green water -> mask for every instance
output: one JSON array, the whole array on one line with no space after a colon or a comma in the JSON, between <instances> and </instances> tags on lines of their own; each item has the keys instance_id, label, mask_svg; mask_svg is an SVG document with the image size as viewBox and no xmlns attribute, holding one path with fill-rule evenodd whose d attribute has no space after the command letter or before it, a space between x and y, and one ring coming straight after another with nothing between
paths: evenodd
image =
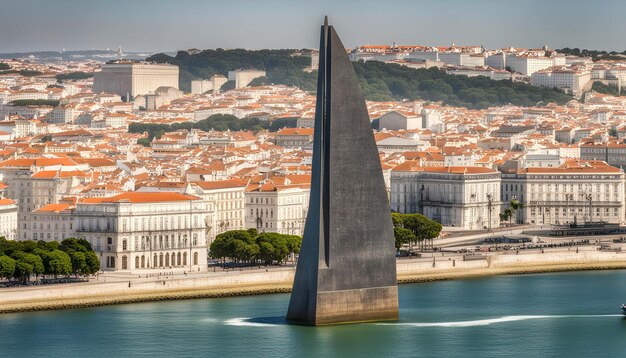
<instances>
[{"instance_id":1,"label":"green water","mask_svg":"<svg viewBox=\"0 0 626 358\"><path fill-rule=\"evenodd\" d=\"M283 319L288 304L289 294L217 299L206 299L122 305L85 309L0 315L0 357L250 357L626 357L626 321L619 312L619 304L626 303L626 270L498 277L400 286L401 319L395 323L361 324L324 327L304 327L287 325Z\"/></svg>"}]
</instances>

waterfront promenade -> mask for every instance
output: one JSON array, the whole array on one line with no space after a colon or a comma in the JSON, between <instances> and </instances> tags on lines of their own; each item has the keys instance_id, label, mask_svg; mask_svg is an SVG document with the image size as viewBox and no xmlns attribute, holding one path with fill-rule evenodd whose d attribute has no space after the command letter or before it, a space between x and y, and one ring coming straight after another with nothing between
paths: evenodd
<instances>
[{"instance_id":1,"label":"waterfront promenade","mask_svg":"<svg viewBox=\"0 0 626 358\"><path fill-rule=\"evenodd\" d=\"M240 269L202 273L188 273L184 272L140 274L102 274L96 279L83 283L7 288L0 289L0 313L97 306L112 304L192 298L204 298L290 292L295 270L293 266L285 267ZM598 245L585 246L489 253L464 258L462 254L434 252L424 254L421 258L401 259L397 261L398 283L409 283L470 278L498 275L583 270L626 269L626 253L598 250Z\"/></svg>"}]
</instances>

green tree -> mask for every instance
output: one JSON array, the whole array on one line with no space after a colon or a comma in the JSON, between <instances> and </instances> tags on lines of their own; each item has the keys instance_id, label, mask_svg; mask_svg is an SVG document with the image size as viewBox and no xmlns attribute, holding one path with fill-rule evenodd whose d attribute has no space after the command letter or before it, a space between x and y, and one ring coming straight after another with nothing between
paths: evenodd
<instances>
[{"instance_id":1,"label":"green tree","mask_svg":"<svg viewBox=\"0 0 626 358\"><path fill-rule=\"evenodd\" d=\"M505 221L508 220L509 222L509 226L513 225L512 224L511 222L513 215L514 217L514 211L511 207L507 207L500 215L500 219Z\"/></svg>"},{"instance_id":2,"label":"green tree","mask_svg":"<svg viewBox=\"0 0 626 358\"><path fill-rule=\"evenodd\" d=\"M72 251L68 253L71 261L72 270L73 274L77 277L81 274L86 274L84 273L91 271L87 265L86 255L82 252Z\"/></svg>"},{"instance_id":3,"label":"green tree","mask_svg":"<svg viewBox=\"0 0 626 358\"><path fill-rule=\"evenodd\" d=\"M41 257L35 254L18 251L19 252L14 252L12 257L14 258L16 262L15 271L13 276L23 282L29 281L31 275L36 275L36 279L39 275L44 273L44 266L43 261Z\"/></svg>"},{"instance_id":4,"label":"green tree","mask_svg":"<svg viewBox=\"0 0 626 358\"><path fill-rule=\"evenodd\" d=\"M403 214L401 214L397 212L392 212L392 222L394 227L401 228L403 227Z\"/></svg>"},{"instance_id":5,"label":"green tree","mask_svg":"<svg viewBox=\"0 0 626 358\"><path fill-rule=\"evenodd\" d=\"M266 265L271 265L273 261L274 255L274 249L273 245L266 241L258 243L259 249L259 253L258 258Z\"/></svg>"},{"instance_id":6,"label":"green tree","mask_svg":"<svg viewBox=\"0 0 626 358\"><path fill-rule=\"evenodd\" d=\"M288 245L287 235L280 234L276 233L263 233L256 237L257 244L261 245L262 242L269 243L273 247L271 259L279 264L286 259L291 251Z\"/></svg>"},{"instance_id":7,"label":"green tree","mask_svg":"<svg viewBox=\"0 0 626 358\"><path fill-rule=\"evenodd\" d=\"M399 227L394 227L394 230L395 246L398 251L404 244L407 244L416 240L415 236L411 230Z\"/></svg>"},{"instance_id":8,"label":"green tree","mask_svg":"<svg viewBox=\"0 0 626 358\"><path fill-rule=\"evenodd\" d=\"M429 219L423 215L419 214L401 214L403 227L411 231L420 245L420 250L425 248L425 243L428 242L432 245L432 240L437 237L438 237L442 228L441 224Z\"/></svg>"},{"instance_id":9,"label":"green tree","mask_svg":"<svg viewBox=\"0 0 626 358\"><path fill-rule=\"evenodd\" d=\"M53 275L56 279L58 275L64 275L66 276L72 274L72 263L70 258L68 254L60 250L53 250L47 254L47 265L48 273Z\"/></svg>"},{"instance_id":10,"label":"green tree","mask_svg":"<svg viewBox=\"0 0 626 358\"><path fill-rule=\"evenodd\" d=\"M85 253L86 257L86 264L87 264L85 269L84 274L93 274L97 273L100 269L100 261L98 257L95 252L91 251Z\"/></svg>"},{"instance_id":11,"label":"green tree","mask_svg":"<svg viewBox=\"0 0 626 358\"><path fill-rule=\"evenodd\" d=\"M290 253L297 254L299 254L302 244L302 238L301 236L293 235L285 235L287 247Z\"/></svg>"},{"instance_id":12,"label":"green tree","mask_svg":"<svg viewBox=\"0 0 626 358\"><path fill-rule=\"evenodd\" d=\"M499 214L500 220L502 222L507 222L510 216L510 210L506 209L504 211Z\"/></svg>"},{"instance_id":13,"label":"green tree","mask_svg":"<svg viewBox=\"0 0 626 358\"><path fill-rule=\"evenodd\" d=\"M209 254L212 258L223 259L229 257L237 261L241 261L248 257L247 255L251 252L251 248L246 251L246 245L256 244L253 238L247 230L231 230L217 235L216 238L211 245Z\"/></svg>"},{"instance_id":14,"label":"green tree","mask_svg":"<svg viewBox=\"0 0 626 358\"><path fill-rule=\"evenodd\" d=\"M16 263L15 260L8 256L4 255L0 255L0 277L9 279L9 278L13 277L14 272L16 267Z\"/></svg>"}]
</instances>

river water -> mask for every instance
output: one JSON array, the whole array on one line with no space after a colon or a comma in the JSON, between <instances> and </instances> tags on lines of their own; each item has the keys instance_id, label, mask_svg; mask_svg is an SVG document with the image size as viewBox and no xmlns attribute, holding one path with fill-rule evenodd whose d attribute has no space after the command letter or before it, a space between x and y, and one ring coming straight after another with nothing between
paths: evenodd
<instances>
[{"instance_id":1,"label":"river water","mask_svg":"<svg viewBox=\"0 0 626 358\"><path fill-rule=\"evenodd\" d=\"M320 327L304 327L288 325L283 320L290 295L283 294L217 299L204 299L133 304L84 309L0 315L0 357L229 357L626 357L626 321L619 311L619 305L626 301L626 270L510 276L400 286L400 320L396 322L360 324Z\"/></svg>"}]
</instances>

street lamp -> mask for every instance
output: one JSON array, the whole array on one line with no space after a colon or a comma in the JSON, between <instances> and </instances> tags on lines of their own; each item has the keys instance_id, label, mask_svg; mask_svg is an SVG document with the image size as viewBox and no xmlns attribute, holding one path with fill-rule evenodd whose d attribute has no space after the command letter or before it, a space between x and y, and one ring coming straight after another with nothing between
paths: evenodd
<instances>
[{"instance_id":1,"label":"street lamp","mask_svg":"<svg viewBox=\"0 0 626 358\"><path fill-rule=\"evenodd\" d=\"M515 220L516 224L518 224L517 209L514 210ZM513 194L511 198L512 201L517 201L517 195L515 194ZM509 202L509 206L510 208L510 204Z\"/></svg>"},{"instance_id":2,"label":"street lamp","mask_svg":"<svg viewBox=\"0 0 626 358\"><path fill-rule=\"evenodd\" d=\"M593 197L590 193L584 192L586 193L580 193L580 195L583 199L584 200L589 200L589 222L590 224L593 220L592 213L591 199L592 201ZM587 222L586 219L586 215L585 218L585 222ZM585 205L583 202L583 206ZM584 209L583 212L584 214Z\"/></svg>"},{"instance_id":3,"label":"street lamp","mask_svg":"<svg viewBox=\"0 0 626 358\"><path fill-rule=\"evenodd\" d=\"M492 205L492 196L491 194L487 194L488 206L488 231L491 232L492 230L491 223Z\"/></svg>"},{"instance_id":4,"label":"street lamp","mask_svg":"<svg viewBox=\"0 0 626 358\"><path fill-rule=\"evenodd\" d=\"M257 216L256 221L257 231L261 231L261 230L263 227L263 219L259 216Z\"/></svg>"},{"instance_id":5,"label":"street lamp","mask_svg":"<svg viewBox=\"0 0 626 358\"><path fill-rule=\"evenodd\" d=\"M568 224L569 222L569 202L573 200L574 196L572 193L567 193L565 194L566 204L566 218ZM574 224L576 224L576 211L574 211Z\"/></svg>"}]
</instances>

